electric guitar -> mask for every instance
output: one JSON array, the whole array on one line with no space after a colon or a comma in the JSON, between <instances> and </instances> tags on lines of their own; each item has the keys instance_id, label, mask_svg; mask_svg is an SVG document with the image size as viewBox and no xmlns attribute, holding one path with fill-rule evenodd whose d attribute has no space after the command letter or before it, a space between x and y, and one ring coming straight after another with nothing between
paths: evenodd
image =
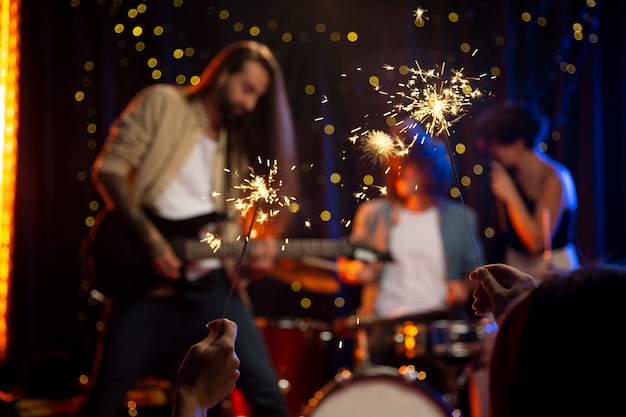
<instances>
[{"instance_id":1,"label":"electric guitar","mask_svg":"<svg viewBox=\"0 0 626 417\"><path fill-rule=\"evenodd\" d=\"M115 211L105 210L99 213L89 235L83 243L83 261L89 278L97 290L106 296L114 297L144 291L166 280L152 270L143 246L134 232ZM186 262L208 258L224 259L241 257L245 241L222 242L217 250L198 238L198 231L207 224L225 220L225 216L215 213L206 215L178 221L165 219L154 215L149 215L152 221L171 244L176 254ZM353 244L346 239L289 239L279 247L277 256L296 259L306 256L325 258L333 258L339 255L366 262L385 261L390 260L389 254L380 252L364 246ZM255 245L254 240L250 240L246 245Z\"/></svg>"}]
</instances>

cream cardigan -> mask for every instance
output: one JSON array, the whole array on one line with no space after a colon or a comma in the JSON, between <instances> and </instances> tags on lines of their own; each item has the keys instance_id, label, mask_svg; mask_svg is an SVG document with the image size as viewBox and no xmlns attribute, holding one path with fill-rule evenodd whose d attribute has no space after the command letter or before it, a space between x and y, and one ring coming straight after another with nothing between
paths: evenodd
<instances>
[{"instance_id":1,"label":"cream cardigan","mask_svg":"<svg viewBox=\"0 0 626 417\"><path fill-rule=\"evenodd\" d=\"M133 98L117 120L112 125L106 142L93 167L94 173L119 175L132 179L134 197L144 207L153 209L155 200L181 168L198 139L206 132L209 122L201 99L188 99L184 87L162 84L157 84L144 89ZM222 196L215 201L217 209L224 211L227 195L226 182L226 132L222 131L219 136L219 144L216 156L213 190ZM228 167L232 172L245 169L247 164L242 152L230 154Z\"/></svg>"}]
</instances>

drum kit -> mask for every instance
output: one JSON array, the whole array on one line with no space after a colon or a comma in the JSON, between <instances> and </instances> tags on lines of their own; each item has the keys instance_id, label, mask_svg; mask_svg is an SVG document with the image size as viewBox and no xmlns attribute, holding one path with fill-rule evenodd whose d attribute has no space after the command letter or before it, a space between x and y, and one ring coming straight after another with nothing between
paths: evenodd
<instances>
[{"instance_id":1,"label":"drum kit","mask_svg":"<svg viewBox=\"0 0 626 417\"><path fill-rule=\"evenodd\" d=\"M410 416L468 416L469 410L467 391L469 378L474 369L483 362L492 328L488 321L471 320L425 319L403 318L395 320L365 320L352 316L347 319L341 319L334 326L335 336L353 337L355 341L354 363L351 369L343 368L339 369L334 379L315 392L301 410L299 417L353 416L370 417L388 414L395 417ZM374 329L383 329L384 356L372 357L368 344Z\"/></svg>"},{"instance_id":2,"label":"drum kit","mask_svg":"<svg viewBox=\"0 0 626 417\"><path fill-rule=\"evenodd\" d=\"M377 417L387 415L398 417L406 416L435 417L467 417L469 406L467 396L468 381L472 372L484 359L492 330L489 322L478 320L452 320L444 319L420 320L412 317L384 322L388 333L385 338L386 350L391 355L383 361L372 361L369 352L369 333L382 322L355 316L336 319L331 324L322 320L287 317L270 318L257 317L257 325L265 338L279 381L279 385L287 400L292 417ZM250 416L250 412L240 392L235 389L231 397L231 416ZM351 347L351 365L332 368L334 352L345 346ZM302 282L313 285L309 290L325 292L335 288L326 280L322 283L313 278Z\"/></svg>"}]
</instances>

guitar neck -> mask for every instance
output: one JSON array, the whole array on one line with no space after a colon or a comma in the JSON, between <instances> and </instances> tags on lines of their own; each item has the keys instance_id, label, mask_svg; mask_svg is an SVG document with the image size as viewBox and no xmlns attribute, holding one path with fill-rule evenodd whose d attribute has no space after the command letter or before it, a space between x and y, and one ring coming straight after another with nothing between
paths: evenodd
<instances>
[{"instance_id":1,"label":"guitar neck","mask_svg":"<svg viewBox=\"0 0 626 417\"><path fill-rule=\"evenodd\" d=\"M222 242L218 248L214 249L207 243L197 240L188 239L183 241L172 242L177 252L185 259L189 261L210 258L226 259L231 258L240 258L245 249L247 251L252 249L252 246L256 244L254 241L247 241L227 242ZM299 258L303 256L313 256L327 258L332 258L342 254L342 240L320 239L289 239L278 242L278 252L277 256L285 258Z\"/></svg>"}]
</instances>

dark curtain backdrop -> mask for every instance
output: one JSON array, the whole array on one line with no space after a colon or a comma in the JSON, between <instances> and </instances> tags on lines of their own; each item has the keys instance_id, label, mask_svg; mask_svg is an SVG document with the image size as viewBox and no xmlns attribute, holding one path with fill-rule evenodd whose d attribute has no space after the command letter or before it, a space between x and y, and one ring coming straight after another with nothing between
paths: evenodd
<instances>
[{"instance_id":1,"label":"dark curtain backdrop","mask_svg":"<svg viewBox=\"0 0 626 417\"><path fill-rule=\"evenodd\" d=\"M383 128L382 114L390 108L386 97L373 91L368 78L377 75L384 90L394 93L404 78L396 71L385 71L383 65L435 68L463 69L466 76L486 75L474 84L488 94L468 107L466 116L453 125L449 138L453 146L464 143L466 150L452 157L460 176L471 178L471 185L462 189L465 203L478 211L481 220L481 235L490 261L498 261L498 236L487 239L482 231L497 224L486 174L476 175L473 167L487 163L487 154L477 146L469 129L473 115L490 99L520 98L536 100L552 121L553 134L545 150L572 170L578 189L579 207L577 242L583 261L620 260L626 255L625 233L626 191L624 161L626 155L624 3L599 0L524 1L436 0L261 0L171 1L105 0L23 0L18 180L16 193L13 283L11 287L9 357L3 364L4 385L14 383L26 358L46 350L70 351L81 373L89 370L100 304L90 297L80 267L79 246L89 230L88 221L102 203L89 179L90 166L104 141L109 125L133 95L146 85L197 75L224 44L251 37L268 44L276 53L285 73L298 136L304 194L295 223L310 221L311 228L301 227L296 233L303 237L338 238L349 234L349 222L358 203L355 193L362 190L362 177L377 170L370 160L363 159L348 139L354 127ZM356 304L355 288L343 288L339 293L347 302L335 307L334 298L321 301L328 317L348 316ZM415 27L413 13L417 6L427 10L423 27ZM330 211L331 220L320 220L323 210ZM359 35L355 42L347 39L349 31ZM576 40L576 24L580 25L582 40ZM154 69L162 72L158 80L152 77ZM330 181L333 173L340 175L340 181ZM254 37L250 32L256 26L261 32ZM176 48L187 53L174 58ZM375 184L382 185L382 177L375 175ZM155 34L154 27L162 27L163 34ZM376 195L375 188L368 189L369 197ZM277 303L268 296L263 302ZM523 11L531 15L525 22Z\"/></svg>"}]
</instances>

